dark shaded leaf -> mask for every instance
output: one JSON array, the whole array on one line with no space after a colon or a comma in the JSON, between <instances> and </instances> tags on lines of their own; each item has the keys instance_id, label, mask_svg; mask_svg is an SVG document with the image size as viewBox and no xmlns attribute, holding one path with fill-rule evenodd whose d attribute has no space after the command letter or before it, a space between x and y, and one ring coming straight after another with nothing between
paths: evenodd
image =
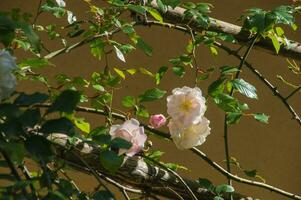
<instances>
[{"instance_id":1,"label":"dark shaded leaf","mask_svg":"<svg viewBox=\"0 0 301 200\"><path fill-rule=\"evenodd\" d=\"M55 101L52 105L47 111L47 113L55 112L56 111L63 112L69 114L73 113L73 112L75 109L80 100L80 96L81 96L79 92L72 90L65 90L57 97Z\"/></svg>"},{"instance_id":2,"label":"dark shaded leaf","mask_svg":"<svg viewBox=\"0 0 301 200\"><path fill-rule=\"evenodd\" d=\"M49 96L46 94L38 92L36 92L32 94L28 94L22 93L16 98L14 102L15 104L24 105L30 105L40 103L42 103L49 99Z\"/></svg>"},{"instance_id":3,"label":"dark shaded leaf","mask_svg":"<svg viewBox=\"0 0 301 200\"><path fill-rule=\"evenodd\" d=\"M63 133L70 136L74 135L75 131L73 123L68 119L66 118L60 118L58 119L54 119L46 121L42 126L41 131L41 132L46 134L57 133Z\"/></svg>"},{"instance_id":4,"label":"dark shaded leaf","mask_svg":"<svg viewBox=\"0 0 301 200\"><path fill-rule=\"evenodd\" d=\"M210 84L208 88L208 94L212 97L214 97L218 95L219 94L223 93L224 89L224 83L226 79L225 78L221 78L217 80Z\"/></svg>"},{"instance_id":5,"label":"dark shaded leaf","mask_svg":"<svg viewBox=\"0 0 301 200\"><path fill-rule=\"evenodd\" d=\"M100 156L100 161L103 167L110 172L113 173L117 172L117 171L121 166L123 162L124 156L118 156L115 152L107 150L102 152L101 152L99 156Z\"/></svg>"},{"instance_id":6,"label":"dark shaded leaf","mask_svg":"<svg viewBox=\"0 0 301 200\"><path fill-rule=\"evenodd\" d=\"M109 191L105 190L101 190L99 191L98 191L94 194L92 198L94 199L92 200L115 200L115 198L113 194Z\"/></svg>"},{"instance_id":7,"label":"dark shaded leaf","mask_svg":"<svg viewBox=\"0 0 301 200\"><path fill-rule=\"evenodd\" d=\"M46 159L53 155L53 150L52 152L51 144L45 137L38 135L31 135L25 142L25 146L28 152L34 156L38 159L42 159L40 158Z\"/></svg>"},{"instance_id":8,"label":"dark shaded leaf","mask_svg":"<svg viewBox=\"0 0 301 200\"><path fill-rule=\"evenodd\" d=\"M132 143L122 138L117 137L115 138L111 141L111 147L114 149L130 149L132 147Z\"/></svg>"}]
</instances>

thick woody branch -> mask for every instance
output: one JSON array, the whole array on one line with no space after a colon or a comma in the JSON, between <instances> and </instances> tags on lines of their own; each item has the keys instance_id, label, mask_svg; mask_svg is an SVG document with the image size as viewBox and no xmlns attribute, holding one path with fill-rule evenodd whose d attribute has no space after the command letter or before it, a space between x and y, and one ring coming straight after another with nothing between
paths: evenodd
<instances>
[{"instance_id":1,"label":"thick woody branch","mask_svg":"<svg viewBox=\"0 0 301 200\"><path fill-rule=\"evenodd\" d=\"M243 44L250 41L250 33L247 31L243 31L241 26L239 26L213 18L210 18L210 25L206 30L217 32L226 33L231 35L235 37L238 42L239 43ZM194 30L199 32L205 29L201 27L197 24L197 21L193 19L189 20L184 18L184 13L186 9L178 7L174 8L175 9L169 8L165 13L161 13L165 21L174 24L184 25L188 24ZM289 40L290 42L289 47L281 48L279 55L290 58L301 60L301 44L298 42ZM271 54L276 54L274 47L270 39L268 38L266 39L262 39L255 44L255 48L266 51ZM159 11L160 10L155 0L151 1L151 6ZM282 40L280 37L278 40L280 44L284 42Z\"/></svg>"},{"instance_id":2,"label":"thick woody branch","mask_svg":"<svg viewBox=\"0 0 301 200\"><path fill-rule=\"evenodd\" d=\"M68 143L68 137L63 134L56 133L49 136L48 139L55 144L56 154L60 159L66 160L69 165L74 167L78 170L89 171L81 160L85 160L88 165L92 166L95 171L120 182L130 188L143 190L147 193L154 194L172 199L191 199L191 197L182 183L174 174L158 166L154 166L147 163L140 156L126 157L122 166L115 175L108 174L99 161L100 148L79 140L78 140L74 146L70 146ZM215 197L213 193L204 188L200 187L196 181L184 179L185 183L189 186L199 200L209 200ZM234 200L254 199L253 198L244 196L236 193L234 195Z\"/></svg>"}]
</instances>

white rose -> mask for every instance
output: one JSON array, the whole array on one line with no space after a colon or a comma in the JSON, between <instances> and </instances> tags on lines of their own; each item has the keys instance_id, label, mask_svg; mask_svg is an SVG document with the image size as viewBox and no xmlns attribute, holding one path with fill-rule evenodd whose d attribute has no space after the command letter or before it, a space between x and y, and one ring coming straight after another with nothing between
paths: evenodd
<instances>
[{"instance_id":1,"label":"white rose","mask_svg":"<svg viewBox=\"0 0 301 200\"><path fill-rule=\"evenodd\" d=\"M112 125L110 129L110 135L111 135L113 139L117 137L119 137L128 141L132 143L132 147L129 149L121 149L119 150L119 154L121 154L125 153L129 156L133 156L142 150L144 146L144 144L147 138L146 134L144 132L144 128L141 126L139 126L139 121L136 121L138 120L132 118L132 119L125 121L123 124L119 125Z\"/></svg>"},{"instance_id":2,"label":"white rose","mask_svg":"<svg viewBox=\"0 0 301 200\"><path fill-rule=\"evenodd\" d=\"M11 94L15 89L17 83L16 80L15 76L12 73L13 70L17 68L16 61L15 63L15 58L10 55L9 52L2 50L0 52L0 100L1 100L10 96Z\"/></svg>"},{"instance_id":3,"label":"white rose","mask_svg":"<svg viewBox=\"0 0 301 200\"><path fill-rule=\"evenodd\" d=\"M204 114L206 110L205 99L202 95L202 93L200 89L196 87L194 88L190 88L185 86L181 88L176 88L172 90L172 95L168 96L167 99L167 112L172 119L176 121L181 121L184 127L188 127L192 124L196 124L201 121Z\"/></svg>"},{"instance_id":4,"label":"white rose","mask_svg":"<svg viewBox=\"0 0 301 200\"><path fill-rule=\"evenodd\" d=\"M192 124L188 127L184 127L182 123L177 121L175 121L172 119L170 120L168 125L171 136L178 149L189 149L195 146L201 145L202 144L206 141L206 137L210 134L210 130L211 130L209 126L210 122L207 118L203 117L201 121L196 124Z\"/></svg>"}]
</instances>

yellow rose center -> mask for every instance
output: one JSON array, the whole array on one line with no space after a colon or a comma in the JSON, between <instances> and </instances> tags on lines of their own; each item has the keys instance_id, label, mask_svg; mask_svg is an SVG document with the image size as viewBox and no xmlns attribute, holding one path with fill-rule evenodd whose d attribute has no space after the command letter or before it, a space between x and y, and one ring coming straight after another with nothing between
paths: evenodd
<instances>
[{"instance_id":1,"label":"yellow rose center","mask_svg":"<svg viewBox=\"0 0 301 200\"><path fill-rule=\"evenodd\" d=\"M191 101L188 100L184 101L181 105L181 109L185 112L187 112L191 110L193 103Z\"/></svg>"}]
</instances>

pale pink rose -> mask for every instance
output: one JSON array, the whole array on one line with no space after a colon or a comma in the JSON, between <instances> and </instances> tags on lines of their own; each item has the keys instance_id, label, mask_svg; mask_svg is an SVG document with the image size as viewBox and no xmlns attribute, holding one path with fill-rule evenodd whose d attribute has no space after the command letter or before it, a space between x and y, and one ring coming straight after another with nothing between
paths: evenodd
<instances>
[{"instance_id":1,"label":"pale pink rose","mask_svg":"<svg viewBox=\"0 0 301 200\"><path fill-rule=\"evenodd\" d=\"M210 134L210 130L211 130L209 126L210 122L207 118L203 117L201 121L196 124L191 124L189 127L183 126L182 122L178 121L174 121L173 119L170 120L168 125L172 139L178 149L189 149L195 146L201 145L202 144L206 141L206 137Z\"/></svg>"},{"instance_id":2,"label":"pale pink rose","mask_svg":"<svg viewBox=\"0 0 301 200\"><path fill-rule=\"evenodd\" d=\"M144 146L144 144L147 138L146 134L144 132L144 128L138 123L140 122L133 118L129 120L126 120L123 124L119 125L112 125L110 129L110 134L112 138L113 139L117 137L121 138L132 143L132 147L129 149L120 149L119 151L119 155L123 154L124 153L129 156L133 156L142 150Z\"/></svg>"},{"instance_id":3,"label":"pale pink rose","mask_svg":"<svg viewBox=\"0 0 301 200\"><path fill-rule=\"evenodd\" d=\"M192 88L185 86L181 88L176 88L172 90L172 95L168 96L167 99L167 112L172 119L176 121L181 122L184 127L188 127L192 125L190 124L195 124L199 123L202 119L206 110L205 99L202 95L202 93L200 89L196 87Z\"/></svg>"},{"instance_id":4,"label":"pale pink rose","mask_svg":"<svg viewBox=\"0 0 301 200\"><path fill-rule=\"evenodd\" d=\"M149 120L149 124L154 128L159 128L164 125L165 125L166 121L166 119L164 115L162 114L158 114L154 115L151 115Z\"/></svg>"}]
</instances>

